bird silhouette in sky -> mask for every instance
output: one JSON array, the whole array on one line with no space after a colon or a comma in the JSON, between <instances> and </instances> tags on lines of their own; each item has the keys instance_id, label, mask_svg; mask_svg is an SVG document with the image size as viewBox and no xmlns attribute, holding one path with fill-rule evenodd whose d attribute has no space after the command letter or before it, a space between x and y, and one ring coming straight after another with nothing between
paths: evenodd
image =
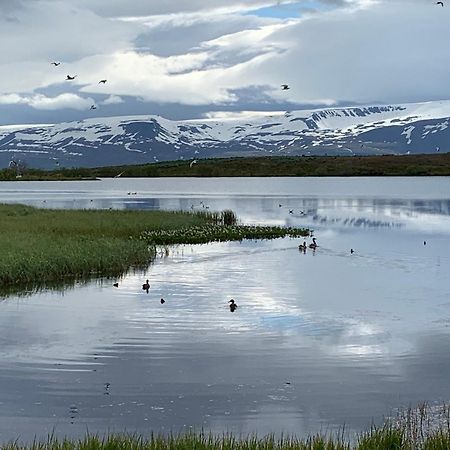
<instances>
[{"instance_id":1,"label":"bird silhouette in sky","mask_svg":"<svg viewBox=\"0 0 450 450\"><path fill-rule=\"evenodd\" d=\"M108 79L104 79L100 80L98 84L106 84L107 80Z\"/></svg>"},{"instance_id":2,"label":"bird silhouette in sky","mask_svg":"<svg viewBox=\"0 0 450 450\"><path fill-rule=\"evenodd\" d=\"M436 1L436 5L442 5L440 6L444 7L444 3L442 1L438 1L437 3Z\"/></svg>"},{"instance_id":3,"label":"bird silhouette in sky","mask_svg":"<svg viewBox=\"0 0 450 450\"><path fill-rule=\"evenodd\" d=\"M91 105L90 109L93 110L97 109L98 108L94 105Z\"/></svg>"},{"instance_id":4,"label":"bird silhouette in sky","mask_svg":"<svg viewBox=\"0 0 450 450\"><path fill-rule=\"evenodd\" d=\"M51 62L51 65L54 65L55 67L60 65L62 63L58 62Z\"/></svg>"},{"instance_id":5,"label":"bird silhouette in sky","mask_svg":"<svg viewBox=\"0 0 450 450\"><path fill-rule=\"evenodd\" d=\"M72 76L68 75L67 74L66 81L70 81L75 79L77 76L77 75Z\"/></svg>"},{"instance_id":6,"label":"bird silhouette in sky","mask_svg":"<svg viewBox=\"0 0 450 450\"><path fill-rule=\"evenodd\" d=\"M288 90L290 89L289 85L285 84L282 84L281 86L282 90Z\"/></svg>"}]
</instances>

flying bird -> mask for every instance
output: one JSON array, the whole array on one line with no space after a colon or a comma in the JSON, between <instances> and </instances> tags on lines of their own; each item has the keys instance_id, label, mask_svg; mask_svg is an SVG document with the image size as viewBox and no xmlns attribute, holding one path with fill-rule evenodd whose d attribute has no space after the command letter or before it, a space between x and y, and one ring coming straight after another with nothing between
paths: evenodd
<instances>
[{"instance_id":1,"label":"flying bird","mask_svg":"<svg viewBox=\"0 0 450 450\"><path fill-rule=\"evenodd\" d=\"M444 7L444 3L442 1L438 1L437 3L436 1L436 5L442 5L440 6Z\"/></svg>"},{"instance_id":2,"label":"flying bird","mask_svg":"<svg viewBox=\"0 0 450 450\"><path fill-rule=\"evenodd\" d=\"M100 80L98 84L106 84L107 80L105 79L101 79L103 80Z\"/></svg>"},{"instance_id":3,"label":"flying bird","mask_svg":"<svg viewBox=\"0 0 450 450\"><path fill-rule=\"evenodd\" d=\"M93 110L97 109L98 108L94 105L91 105L90 109Z\"/></svg>"},{"instance_id":4,"label":"flying bird","mask_svg":"<svg viewBox=\"0 0 450 450\"><path fill-rule=\"evenodd\" d=\"M67 76L66 81L74 80L77 76L77 75L72 76L68 75Z\"/></svg>"},{"instance_id":5,"label":"flying bird","mask_svg":"<svg viewBox=\"0 0 450 450\"><path fill-rule=\"evenodd\" d=\"M194 159L189 165L190 165L190 168L192 168L194 164L198 163L196 162L198 161Z\"/></svg>"},{"instance_id":6,"label":"flying bird","mask_svg":"<svg viewBox=\"0 0 450 450\"><path fill-rule=\"evenodd\" d=\"M288 90L290 89L289 85L285 84L282 84L281 86L282 90Z\"/></svg>"},{"instance_id":7,"label":"flying bird","mask_svg":"<svg viewBox=\"0 0 450 450\"><path fill-rule=\"evenodd\" d=\"M51 62L51 65L54 65L55 67L60 65L62 63L58 62Z\"/></svg>"}]
</instances>

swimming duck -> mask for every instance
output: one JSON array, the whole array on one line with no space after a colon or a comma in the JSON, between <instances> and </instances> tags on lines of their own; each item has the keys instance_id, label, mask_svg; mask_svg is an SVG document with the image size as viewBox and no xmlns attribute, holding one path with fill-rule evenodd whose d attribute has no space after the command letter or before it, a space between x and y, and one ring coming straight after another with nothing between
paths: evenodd
<instances>
[{"instance_id":1,"label":"swimming duck","mask_svg":"<svg viewBox=\"0 0 450 450\"><path fill-rule=\"evenodd\" d=\"M230 312L234 312L237 308L239 306L235 303L234 299L232 299L228 302L230 303L229 308L230 306Z\"/></svg>"},{"instance_id":2,"label":"swimming duck","mask_svg":"<svg viewBox=\"0 0 450 450\"><path fill-rule=\"evenodd\" d=\"M300 251L305 251L307 248L307 244L305 240L302 245L301 243L298 247Z\"/></svg>"},{"instance_id":3,"label":"swimming duck","mask_svg":"<svg viewBox=\"0 0 450 450\"><path fill-rule=\"evenodd\" d=\"M117 282L112 285L117 288L119 287L119 283Z\"/></svg>"},{"instance_id":4,"label":"swimming duck","mask_svg":"<svg viewBox=\"0 0 450 450\"><path fill-rule=\"evenodd\" d=\"M165 301L162 297L160 300L161 305L162 304L166 303L165 302Z\"/></svg>"},{"instance_id":5,"label":"swimming duck","mask_svg":"<svg viewBox=\"0 0 450 450\"><path fill-rule=\"evenodd\" d=\"M148 278L145 283L142 285L142 289L148 291L150 288L150 284Z\"/></svg>"},{"instance_id":6,"label":"swimming duck","mask_svg":"<svg viewBox=\"0 0 450 450\"><path fill-rule=\"evenodd\" d=\"M317 246L316 240L313 236L312 241L313 241L309 246L309 248L314 249L316 249L318 245Z\"/></svg>"}]
</instances>

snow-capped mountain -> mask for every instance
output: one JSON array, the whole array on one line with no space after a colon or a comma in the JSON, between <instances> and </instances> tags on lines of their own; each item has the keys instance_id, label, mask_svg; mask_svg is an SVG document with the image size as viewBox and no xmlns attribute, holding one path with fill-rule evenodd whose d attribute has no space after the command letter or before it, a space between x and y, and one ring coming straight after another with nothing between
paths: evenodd
<instances>
[{"instance_id":1,"label":"snow-capped mountain","mask_svg":"<svg viewBox=\"0 0 450 450\"><path fill-rule=\"evenodd\" d=\"M150 162L196 158L261 155L329 155L427 153L450 151L450 101L433 102L387 106L372 106L293 111L280 114L236 119L211 119L180 121L171 121L158 116L137 116L98 118L68 123L22 127L0 127L0 166L5 167L13 160L23 160L29 166L46 168L63 167L86 167L145 163Z\"/></svg>"}]
</instances>

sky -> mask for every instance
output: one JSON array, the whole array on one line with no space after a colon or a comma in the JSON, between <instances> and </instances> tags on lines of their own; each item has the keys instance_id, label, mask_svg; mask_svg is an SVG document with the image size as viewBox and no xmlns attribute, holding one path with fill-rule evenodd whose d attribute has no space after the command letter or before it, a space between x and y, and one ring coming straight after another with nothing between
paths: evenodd
<instances>
[{"instance_id":1,"label":"sky","mask_svg":"<svg viewBox=\"0 0 450 450\"><path fill-rule=\"evenodd\" d=\"M431 0L106 0L0 0L0 124L52 123L108 116L154 114L176 120L209 117L222 117L262 111L279 111L365 104L390 104L450 99L450 25L450 3L442 7ZM290 90L282 90L280 85L287 83ZM72 81L66 80L67 75L76 76Z\"/></svg>"}]
</instances>

